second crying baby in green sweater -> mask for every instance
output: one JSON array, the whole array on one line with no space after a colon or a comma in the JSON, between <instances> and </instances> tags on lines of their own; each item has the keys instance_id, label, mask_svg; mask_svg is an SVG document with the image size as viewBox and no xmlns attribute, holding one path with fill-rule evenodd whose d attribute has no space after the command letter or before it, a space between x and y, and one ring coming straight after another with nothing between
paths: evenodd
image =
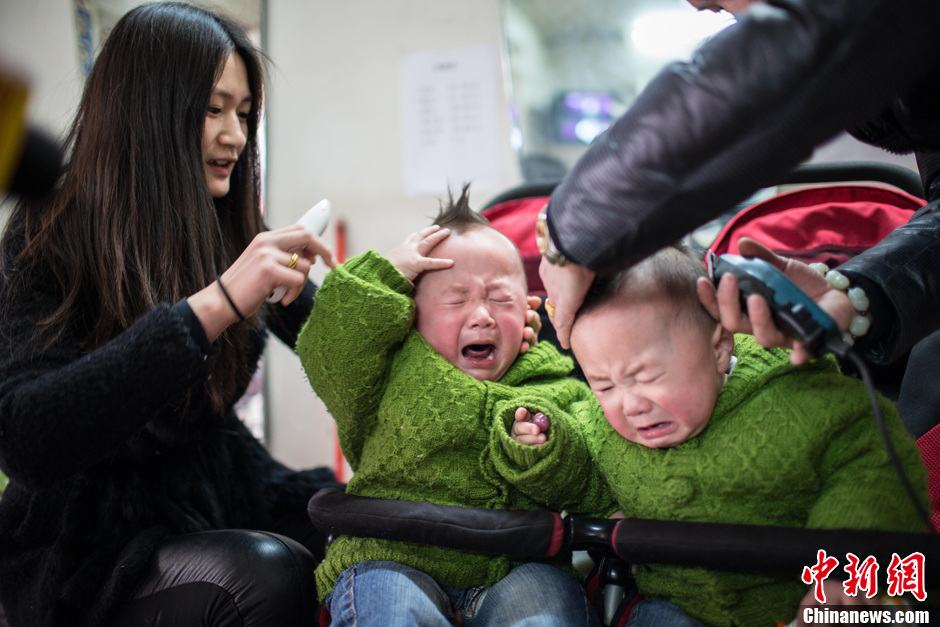
<instances>
[{"instance_id":1,"label":"second crying baby in green sweater","mask_svg":"<svg viewBox=\"0 0 940 627\"><path fill-rule=\"evenodd\" d=\"M604 418L589 387L568 376L574 364L546 342L531 346L524 267L516 246L469 208L466 187L459 200L446 208L433 226L414 234L385 258L370 250L329 272L317 294L315 307L298 340L297 349L311 384L336 421L341 447L354 472L346 491L356 495L494 509L549 509L605 515L616 509L612 494L589 455L576 453L553 456L549 463L537 463L538 451L513 440L507 433L519 406L564 420L569 429L543 446L564 450L581 429ZM571 566L570 555L542 562L518 563L507 558L383 540L340 536L330 546L316 573L319 594L335 625L452 625L457 613L465 626L514 624L526 618L539 625L595 625L599 623ZM546 489L560 473L569 479L558 491Z\"/></svg>"},{"instance_id":2,"label":"second crying baby in green sweater","mask_svg":"<svg viewBox=\"0 0 940 627\"><path fill-rule=\"evenodd\" d=\"M649 519L836 529L918 532L926 529L897 477L882 443L862 381L843 375L832 356L793 367L785 350L761 348L750 336L734 336L720 325L714 289L701 261L679 247L670 247L619 273L597 279L578 312L571 335L572 349L607 418L569 429L585 437L570 439L564 455L585 454L594 457L626 516ZM658 564L638 565L634 576L643 599L631 609L629 626L691 625L769 627L794 620L800 606L816 605L815 590L797 578ZM889 401L880 398L886 426L905 470L926 506L926 475L918 450ZM540 452L539 463L549 463L557 453L541 444L529 423L519 421L513 428L514 438ZM827 602L838 606L864 602L864 593L848 597L837 575L825 582ZM553 418L548 442L569 432L566 417ZM806 555L807 567L817 557Z\"/></svg>"}]
</instances>

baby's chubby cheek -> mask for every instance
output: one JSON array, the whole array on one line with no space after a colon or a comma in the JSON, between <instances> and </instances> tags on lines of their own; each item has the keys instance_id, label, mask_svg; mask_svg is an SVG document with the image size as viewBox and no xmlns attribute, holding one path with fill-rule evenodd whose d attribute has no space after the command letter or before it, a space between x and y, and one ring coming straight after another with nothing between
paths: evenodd
<instances>
[{"instance_id":1,"label":"baby's chubby cheek","mask_svg":"<svg viewBox=\"0 0 940 627\"><path fill-rule=\"evenodd\" d=\"M611 427L620 435L628 440L632 440L632 429L620 412L602 406L606 418Z\"/></svg>"},{"instance_id":2,"label":"baby's chubby cheek","mask_svg":"<svg viewBox=\"0 0 940 627\"><path fill-rule=\"evenodd\" d=\"M611 423L615 431L622 437L630 441L637 441L633 430L623 421L620 421L616 423Z\"/></svg>"}]
</instances>

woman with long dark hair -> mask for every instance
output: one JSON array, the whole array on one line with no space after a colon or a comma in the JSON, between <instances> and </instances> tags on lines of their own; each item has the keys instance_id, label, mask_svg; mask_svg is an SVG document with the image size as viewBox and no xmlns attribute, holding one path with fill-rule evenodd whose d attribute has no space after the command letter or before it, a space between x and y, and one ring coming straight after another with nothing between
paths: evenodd
<instances>
[{"instance_id":1,"label":"woman with long dark hair","mask_svg":"<svg viewBox=\"0 0 940 627\"><path fill-rule=\"evenodd\" d=\"M318 256L332 266L332 253L322 241L298 226L266 231L262 222L257 134L262 102L263 69L260 56L240 28L223 17L181 3L158 3L135 8L116 24L91 72L69 138L70 156L64 177L48 202L20 202L8 222L0 259L0 466L11 481L0 502L0 600L12 625L66 625L309 624L316 610L311 571L323 543L306 519L305 502L318 488L336 483L329 469L295 472L273 460L232 411L258 366L268 329L291 347L311 307L315 288L306 275ZM279 285L288 289L281 303L265 305L266 298Z\"/></svg>"}]
</instances>

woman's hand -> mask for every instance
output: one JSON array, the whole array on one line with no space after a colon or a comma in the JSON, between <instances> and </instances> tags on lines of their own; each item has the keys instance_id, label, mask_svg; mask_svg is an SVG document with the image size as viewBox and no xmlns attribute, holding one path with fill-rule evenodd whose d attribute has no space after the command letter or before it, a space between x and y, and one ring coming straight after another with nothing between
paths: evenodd
<instances>
[{"instance_id":1,"label":"woman's hand","mask_svg":"<svg viewBox=\"0 0 940 627\"><path fill-rule=\"evenodd\" d=\"M280 229L259 233L249 244L244 251L221 276L220 280L232 302L228 302L219 285L214 283L188 298L188 303L202 323L209 339L213 341L230 325L239 321L239 314L247 318L260 308L263 303L277 287L284 286L287 290L281 301L281 305L287 305L299 296L306 283L309 270L319 257L331 268L335 266L334 256L330 247L321 239L300 226L292 225Z\"/></svg>"},{"instance_id":2,"label":"woman's hand","mask_svg":"<svg viewBox=\"0 0 940 627\"><path fill-rule=\"evenodd\" d=\"M571 263L563 266L552 264L543 258L540 264L539 273L547 293L546 308L555 329L559 343L565 349L570 348L570 335L575 316L583 301L585 296L595 277L595 273L586 267Z\"/></svg>"},{"instance_id":3,"label":"woman's hand","mask_svg":"<svg viewBox=\"0 0 940 627\"><path fill-rule=\"evenodd\" d=\"M792 347L791 362L795 364L805 363L813 357L806 345L791 338L777 328L772 318L770 308L765 299L758 295L750 295L747 300L747 311L742 311L737 280L732 274L726 274L720 280L717 291L717 305L722 325L734 333L751 333L757 342L766 347ZM855 313L854 308L844 292L831 287L821 275L804 263L778 256L769 249L750 238L742 238L738 243L739 252L742 256L757 257L769 262L782 272L832 317L843 332L847 330Z\"/></svg>"},{"instance_id":4,"label":"woman's hand","mask_svg":"<svg viewBox=\"0 0 940 627\"><path fill-rule=\"evenodd\" d=\"M436 225L432 225L408 236L403 243L388 253L387 259L412 283L422 272L450 268L453 264L453 260L427 257L428 253L436 246L450 235L450 229L442 229Z\"/></svg>"},{"instance_id":5,"label":"woman's hand","mask_svg":"<svg viewBox=\"0 0 940 627\"><path fill-rule=\"evenodd\" d=\"M520 349L520 353L524 353L537 344L538 340L538 335L541 329L541 319L537 310L542 302L540 297L529 295L527 298L527 306L525 327L523 331L523 341Z\"/></svg>"}]
</instances>

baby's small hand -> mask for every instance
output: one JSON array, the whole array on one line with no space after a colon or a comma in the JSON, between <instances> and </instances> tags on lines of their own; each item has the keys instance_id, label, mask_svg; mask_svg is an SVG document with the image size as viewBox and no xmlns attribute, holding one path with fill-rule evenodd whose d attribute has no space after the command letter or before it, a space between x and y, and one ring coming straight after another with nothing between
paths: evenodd
<instances>
[{"instance_id":1,"label":"baby's small hand","mask_svg":"<svg viewBox=\"0 0 940 627\"><path fill-rule=\"evenodd\" d=\"M408 280L413 282L422 272L450 268L453 264L453 260L429 257L425 256L438 244L450 235L450 229L442 229L435 224L411 235L400 245L388 253L387 258Z\"/></svg>"},{"instance_id":2,"label":"baby's small hand","mask_svg":"<svg viewBox=\"0 0 940 627\"><path fill-rule=\"evenodd\" d=\"M541 298L537 296L527 296L526 326L523 331L523 341L521 346L520 353L524 353L537 344L538 340L538 334L541 328L541 320L537 310L541 303Z\"/></svg>"},{"instance_id":3,"label":"baby's small hand","mask_svg":"<svg viewBox=\"0 0 940 627\"><path fill-rule=\"evenodd\" d=\"M514 415L515 421L512 427L511 434L512 438L521 444L529 446L543 446L547 440L547 437L539 425L533 422L536 416L541 416L547 420L543 413L534 415L527 409L523 407L518 407Z\"/></svg>"}]
</instances>

